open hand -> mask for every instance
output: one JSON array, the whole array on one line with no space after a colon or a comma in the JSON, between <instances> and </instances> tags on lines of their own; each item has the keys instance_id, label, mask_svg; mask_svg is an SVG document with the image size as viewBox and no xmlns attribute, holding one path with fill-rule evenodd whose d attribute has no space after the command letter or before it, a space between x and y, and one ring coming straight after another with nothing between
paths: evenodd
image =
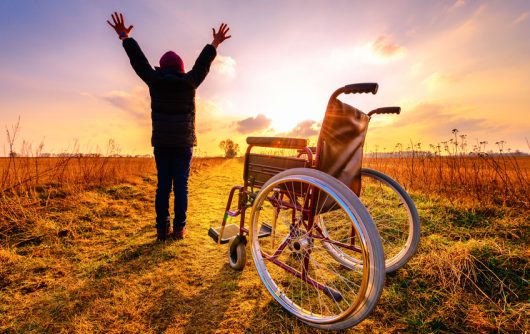
<instances>
[{"instance_id":1,"label":"open hand","mask_svg":"<svg viewBox=\"0 0 530 334\"><path fill-rule=\"evenodd\" d=\"M225 35L229 32L229 28L226 23L222 23L219 28L219 29L217 33L214 28L212 28L213 34L213 40L212 45L217 48L218 45L222 43L225 39L231 38L231 35Z\"/></svg>"},{"instance_id":2,"label":"open hand","mask_svg":"<svg viewBox=\"0 0 530 334\"><path fill-rule=\"evenodd\" d=\"M116 32L121 40L122 40L129 37L128 36L133 27L131 24L127 29L125 26L123 14L121 13L113 12L115 13L111 15L113 20L114 24L107 20L107 22Z\"/></svg>"}]
</instances>

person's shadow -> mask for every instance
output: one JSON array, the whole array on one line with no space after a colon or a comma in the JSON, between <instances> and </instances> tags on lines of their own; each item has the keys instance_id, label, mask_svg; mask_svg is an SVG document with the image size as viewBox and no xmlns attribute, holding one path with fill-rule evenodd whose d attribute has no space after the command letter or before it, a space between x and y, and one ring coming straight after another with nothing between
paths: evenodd
<instances>
[{"instance_id":1,"label":"person's shadow","mask_svg":"<svg viewBox=\"0 0 530 334\"><path fill-rule=\"evenodd\" d=\"M228 264L224 264L215 275L209 276L207 281L212 283L205 287L197 294L189 296L184 290L186 285L175 282L161 282L166 286L158 300L147 312L149 326L154 329L156 333L164 333L168 328L175 327L181 328L183 333L209 333L215 331L223 320L225 313L229 306L241 275L241 271L233 270ZM198 276L196 281L186 283L200 286L203 284L204 277ZM158 287L152 287L156 290Z\"/></svg>"}]
</instances>

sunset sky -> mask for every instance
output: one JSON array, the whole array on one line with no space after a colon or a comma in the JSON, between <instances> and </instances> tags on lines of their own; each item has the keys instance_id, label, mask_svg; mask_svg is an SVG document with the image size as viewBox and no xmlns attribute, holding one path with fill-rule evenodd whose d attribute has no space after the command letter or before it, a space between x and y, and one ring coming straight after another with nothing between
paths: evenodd
<instances>
[{"instance_id":1,"label":"sunset sky","mask_svg":"<svg viewBox=\"0 0 530 334\"><path fill-rule=\"evenodd\" d=\"M113 11L123 11L127 24L135 25L131 35L137 40L154 67L165 50L173 50L183 57L186 70L190 69L203 46L212 41L211 28L227 22L233 37L220 46L210 73L197 92L197 126L199 155L221 155L218 142L229 137L243 146L246 135L316 137L330 94L338 87L355 82L379 82L378 95L345 96L342 100L365 111L384 106L402 106L402 115L373 117L367 141L368 149L391 150L399 143L421 142L423 148L450 139L454 128L467 135L469 150L480 141L488 141L487 149L496 149L495 141L506 141L505 147L529 153L530 128L530 2L526 0L500 1L323 1L171 1L155 0L117 1L1 0L0 8L0 156L9 152L5 131L20 119L20 129L15 151L19 151L23 140L35 147L44 142L44 152L57 153L77 148L83 152L105 151L110 138L116 142L122 154L147 154L152 153L149 99L147 88L135 74L115 33L106 23Z\"/></svg>"}]
</instances>

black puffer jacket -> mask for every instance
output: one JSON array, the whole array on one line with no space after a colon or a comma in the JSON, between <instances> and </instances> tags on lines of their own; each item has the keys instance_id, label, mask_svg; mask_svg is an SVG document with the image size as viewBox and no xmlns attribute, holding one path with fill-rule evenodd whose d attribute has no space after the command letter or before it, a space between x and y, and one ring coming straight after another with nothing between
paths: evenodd
<instances>
[{"instance_id":1,"label":"black puffer jacket","mask_svg":"<svg viewBox=\"0 0 530 334\"><path fill-rule=\"evenodd\" d=\"M216 49L211 45L206 45L197 59L192 69L186 73L182 73L175 69L169 68L159 68L153 69L136 41L131 38L125 38L123 42L123 46L137 75L149 86L151 101L152 135L151 142L153 147L190 147L196 145L195 124L195 91L205 78L209 71L210 66L216 55Z\"/></svg>"}]
</instances>

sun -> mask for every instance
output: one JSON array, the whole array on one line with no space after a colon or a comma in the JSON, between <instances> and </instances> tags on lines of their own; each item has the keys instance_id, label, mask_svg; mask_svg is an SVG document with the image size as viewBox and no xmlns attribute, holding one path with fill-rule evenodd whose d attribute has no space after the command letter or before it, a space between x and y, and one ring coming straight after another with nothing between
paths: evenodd
<instances>
[{"instance_id":1,"label":"sun","mask_svg":"<svg viewBox=\"0 0 530 334\"><path fill-rule=\"evenodd\" d=\"M327 94L318 94L311 92L298 97L292 94L286 92L276 93L270 100L266 102L261 109L261 113L271 120L271 128L278 133L285 133L290 131L303 121L312 120L312 121L321 122L325 113L326 99L317 97L321 95L324 96Z\"/></svg>"}]
</instances>

